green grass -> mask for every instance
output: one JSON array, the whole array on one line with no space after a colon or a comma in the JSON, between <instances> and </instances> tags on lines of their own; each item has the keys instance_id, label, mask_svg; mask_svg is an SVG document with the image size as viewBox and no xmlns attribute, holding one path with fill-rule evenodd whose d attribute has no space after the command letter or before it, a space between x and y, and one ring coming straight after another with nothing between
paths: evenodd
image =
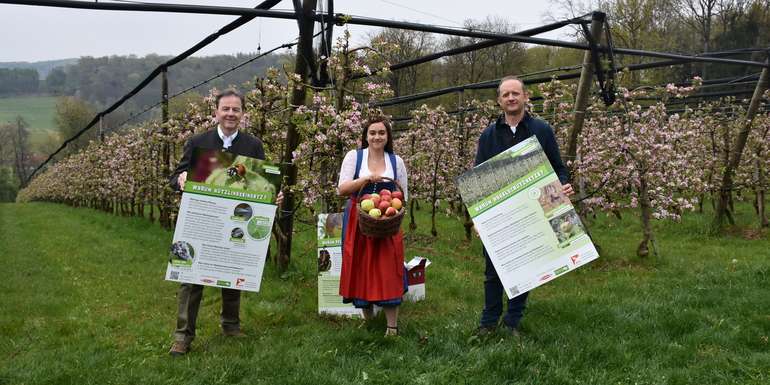
<instances>
[{"instance_id":1,"label":"green grass","mask_svg":"<svg viewBox=\"0 0 770 385\"><path fill-rule=\"evenodd\" d=\"M0 124L11 122L15 122L18 115L22 116L29 125L30 141L33 150L38 149L46 143L49 139L49 134L57 134L57 129L54 122L57 98L52 96L29 96L26 97L0 98Z\"/></svg>"},{"instance_id":2,"label":"green grass","mask_svg":"<svg viewBox=\"0 0 770 385\"><path fill-rule=\"evenodd\" d=\"M0 285L0 384L463 384L770 384L770 237L736 227L720 238L707 236L710 215L689 214L681 224L656 224L662 257L640 260L633 256L638 240L638 219L627 213L622 221L600 215L591 227L603 250L601 258L532 292L520 339L499 334L482 340L473 336L482 304L483 261L478 240L465 244L459 221L441 217L438 240L430 238L428 212L418 211L418 233L407 242L407 259L416 254L430 257L434 263L428 270L427 300L402 306L401 337L392 341L383 337L384 319L368 324L359 321L317 317L314 228L299 223L292 271L281 276L271 263L266 269L261 293L243 293L241 316L248 338L233 340L218 335L219 296L216 289L206 289L193 351L182 359L172 359L167 354L174 326L176 284L163 281L167 249L172 234L142 219L120 218L95 211L52 204L0 204L0 259L4 273ZM741 206L738 220L745 225L753 220L749 206Z\"/></svg>"}]
</instances>

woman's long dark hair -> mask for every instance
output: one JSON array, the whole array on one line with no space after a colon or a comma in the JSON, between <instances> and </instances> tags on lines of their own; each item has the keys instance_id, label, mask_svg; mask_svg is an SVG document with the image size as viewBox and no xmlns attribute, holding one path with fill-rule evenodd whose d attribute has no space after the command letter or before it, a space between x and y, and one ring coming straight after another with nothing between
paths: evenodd
<instances>
[{"instance_id":1,"label":"woman's long dark hair","mask_svg":"<svg viewBox=\"0 0 770 385\"><path fill-rule=\"evenodd\" d=\"M392 135L391 124L389 120L386 116L382 115L372 115L362 126L362 131L361 148L363 149L368 147L367 136L368 130L371 125L377 123L383 123L386 129L387 137L387 141L384 149L386 152L393 153L393 139Z\"/></svg>"}]
</instances>

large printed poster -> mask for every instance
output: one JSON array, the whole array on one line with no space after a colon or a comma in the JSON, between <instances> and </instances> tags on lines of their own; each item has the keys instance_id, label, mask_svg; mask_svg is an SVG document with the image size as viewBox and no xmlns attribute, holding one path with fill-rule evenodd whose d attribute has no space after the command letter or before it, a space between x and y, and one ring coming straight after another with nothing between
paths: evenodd
<instances>
[{"instance_id":1,"label":"large printed poster","mask_svg":"<svg viewBox=\"0 0 770 385\"><path fill-rule=\"evenodd\" d=\"M318 314L325 314L355 316L361 316L361 310L357 309L351 304L344 304L339 292L339 288L342 262L342 231L343 213L318 214L317 231L318 282Z\"/></svg>"},{"instance_id":2,"label":"large printed poster","mask_svg":"<svg viewBox=\"0 0 770 385\"><path fill-rule=\"evenodd\" d=\"M183 192L167 267L166 280L251 291L259 291L264 266L276 209L274 202L280 187L280 171L278 167L265 161L218 150L195 148L193 157L194 161Z\"/></svg>"},{"instance_id":3,"label":"large printed poster","mask_svg":"<svg viewBox=\"0 0 770 385\"><path fill-rule=\"evenodd\" d=\"M597 258L598 254L570 201L562 192L562 186L535 136L528 139L499 154L458 177L457 182L463 200L509 298L519 295L552 280Z\"/></svg>"}]
</instances>

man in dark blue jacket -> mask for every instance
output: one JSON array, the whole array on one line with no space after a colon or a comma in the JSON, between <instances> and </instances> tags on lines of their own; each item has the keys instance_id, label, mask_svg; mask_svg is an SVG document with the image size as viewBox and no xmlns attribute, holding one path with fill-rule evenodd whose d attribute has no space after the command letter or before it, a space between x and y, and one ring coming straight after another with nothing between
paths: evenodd
<instances>
[{"instance_id":1,"label":"man in dark blue jacket","mask_svg":"<svg viewBox=\"0 0 770 385\"><path fill-rule=\"evenodd\" d=\"M529 95L522 81L514 76L503 77L499 85L497 101L504 113L483 131L479 139L475 165L478 165L533 135L537 137L539 142L563 186L563 192L568 196L574 193L569 181L569 172L562 161L552 128L546 122L531 116L526 110ZM503 286L485 248L483 252L486 264L484 289L485 293L485 305L482 312L478 334L484 335L494 331L502 312L502 304ZM529 292L526 292L508 300L508 310L503 319L504 326L512 333L517 334L517 330L524 311Z\"/></svg>"}]
</instances>

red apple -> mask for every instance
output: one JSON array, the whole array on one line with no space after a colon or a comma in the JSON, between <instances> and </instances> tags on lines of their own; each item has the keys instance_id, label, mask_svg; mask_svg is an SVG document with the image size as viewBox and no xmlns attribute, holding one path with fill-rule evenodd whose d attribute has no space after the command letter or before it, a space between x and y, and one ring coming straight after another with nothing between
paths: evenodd
<instances>
[{"instance_id":1,"label":"red apple","mask_svg":"<svg viewBox=\"0 0 770 385\"><path fill-rule=\"evenodd\" d=\"M391 191L387 189L383 189L379 192L380 196L388 195L391 195Z\"/></svg>"},{"instance_id":2,"label":"red apple","mask_svg":"<svg viewBox=\"0 0 770 385\"><path fill-rule=\"evenodd\" d=\"M385 215L388 216L392 216L396 215L398 211L393 207L388 207L385 212Z\"/></svg>"},{"instance_id":3,"label":"red apple","mask_svg":"<svg viewBox=\"0 0 770 385\"><path fill-rule=\"evenodd\" d=\"M368 199L372 198L371 197L371 194L365 194L361 197L361 201Z\"/></svg>"},{"instance_id":4,"label":"red apple","mask_svg":"<svg viewBox=\"0 0 770 385\"><path fill-rule=\"evenodd\" d=\"M381 201L381 199L378 194L373 194L368 198L374 202L374 206L377 207L378 207Z\"/></svg>"},{"instance_id":5,"label":"red apple","mask_svg":"<svg viewBox=\"0 0 770 385\"><path fill-rule=\"evenodd\" d=\"M397 198L403 200L403 193L400 191L395 191L391 193L392 198Z\"/></svg>"},{"instance_id":6,"label":"red apple","mask_svg":"<svg viewBox=\"0 0 770 385\"><path fill-rule=\"evenodd\" d=\"M396 198L394 197L391 202L391 207L396 208L394 209L399 210L402 208L403 204L401 200L402 199Z\"/></svg>"},{"instance_id":7,"label":"red apple","mask_svg":"<svg viewBox=\"0 0 770 385\"><path fill-rule=\"evenodd\" d=\"M381 197L381 201L391 202L392 198L392 196L390 195L382 195Z\"/></svg>"},{"instance_id":8,"label":"red apple","mask_svg":"<svg viewBox=\"0 0 770 385\"><path fill-rule=\"evenodd\" d=\"M386 201L381 201L377 207L378 208L383 212L384 212L390 207L390 203Z\"/></svg>"}]
</instances>

